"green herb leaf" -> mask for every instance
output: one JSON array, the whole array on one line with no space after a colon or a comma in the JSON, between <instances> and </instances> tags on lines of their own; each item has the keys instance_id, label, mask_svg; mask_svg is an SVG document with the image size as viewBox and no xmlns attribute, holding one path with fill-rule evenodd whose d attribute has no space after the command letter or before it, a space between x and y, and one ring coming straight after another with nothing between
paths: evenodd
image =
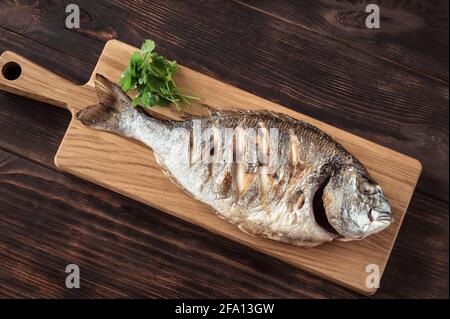
<instances>
[{"instance_id":1,"label":"green herb leaf","mask_svg":"<svg viewBox=\"0 0 450 319\"><path fill-rule=\"evenodd\" d=\"M132 102L132 106L135 107L140 104L140 97L137 97L133 99Z\"/></svg>"},{"instance_id":2,"label":"green herb leaf","mask_svg":"<svg viewBox=\"0 0 450 319\"><path fill-rule=\"evenodd\" d=\"M133 106L141 105L144 107L151 107L156 105L165 106L172 104L180 111L182 105L189 107L189 99L195 99L195 97L187 96L181 94L173 79L178 69L177 61L170 61L157 53L153 52L155 48L155 43L151 40L146 40L141 47L141 52L134 52L130 59L128 67L123 73L121 78L118 83L123 91L127 92L131 89L137 89L138 95L132 101Z\"/></svg>"},{"instance_id":3,"label":"green herb leaf","mask_svg":"<svg viewBox=\"0 0 450 319\"><path fill-rule=\"evenodd\" d=\"M149 54L150 53L154 50L155 46L155 42L151 40L145 40L141 48L141 51L143 55Z\"/></svg>"},{"instance_id":4,"label":"green herb leaf","mask_svg":"<svg viewBox=\"0 0 450 319\"><path fill-rule=\"evenodd\" d=\"M142 62L142 56L141 56L138 51L134 52L130 59L130 66L134 66L133 67L141 64Z\"/></svg>"},{"instance_id":5,"label":"green herb leaf","mask_svg":"<svg viewBox=\"0 0 450 319\"><path fill-rule=\"evenodd\" d=\"M130 90L131 86L131 80L132 82L131 75L131 74L128 70L125 72L124 73L119 81L119 85L120 85L123 91L127 91Z\"/></svg>"}]
</instances>

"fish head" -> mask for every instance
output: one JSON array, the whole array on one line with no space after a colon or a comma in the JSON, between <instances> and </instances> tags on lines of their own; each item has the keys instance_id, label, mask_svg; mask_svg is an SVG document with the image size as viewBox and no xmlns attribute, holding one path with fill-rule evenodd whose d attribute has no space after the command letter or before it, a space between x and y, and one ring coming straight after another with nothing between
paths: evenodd
<instances>
[{"instance_id":1,"label":"fish head","mask_svg":"<svg viewBox=\"0 0 450 319\"><path fill-rule=\"evenodd\" d=\"M378 232L388 227L394 221L389 203L384 194L382 188L370 179L365 171L356 169L351 167L339 171L331 177L324 189L323 196L323 203L328 221L333 228L339 233L341 240L352 240L361 239L367 236Z\"/></svg>"}]
</instances>

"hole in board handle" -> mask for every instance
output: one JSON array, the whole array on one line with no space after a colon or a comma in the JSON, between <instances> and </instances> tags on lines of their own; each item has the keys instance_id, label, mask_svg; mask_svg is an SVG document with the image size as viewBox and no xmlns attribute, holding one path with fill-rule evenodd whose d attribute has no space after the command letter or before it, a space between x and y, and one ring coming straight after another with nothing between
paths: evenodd
<instances>
[{"instance_id":1,"label":"hole in board handle","mask_svg":"<svg viewBox=\"0 0 450 319\"><path fill-rule=\"evenodd\" d=\"M4 78L11 81L15 80L19 78L22 72L21 66L17 63L15 62L9 62L5 64L2 69L2 74Z\"/></svg>"}]
</instances>

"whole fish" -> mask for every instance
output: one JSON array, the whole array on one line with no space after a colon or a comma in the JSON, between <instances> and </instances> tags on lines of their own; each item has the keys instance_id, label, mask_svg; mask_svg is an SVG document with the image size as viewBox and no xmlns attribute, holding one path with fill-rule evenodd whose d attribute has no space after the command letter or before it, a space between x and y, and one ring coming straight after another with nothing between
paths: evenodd
<instances>
[{"instance_id":1,"label":"whole fish","mask_svg":"<svg viewBox=\"0 0 450 319\"><path fill-rule=\"evenodd\" d=\"M393 220L390 207L381 187L374 182L360 162L329 136L314 126L282 114L265 111L221 111L211 110L207 116L191 116L179 121L156 118L138 107L132 107L130 98L116 85L100 75L96 75L96 88L99 104L88 107L78 112L77 117L83 124L95 129L113 132L142 142L151 148L163 170L179 186L190 195L213 208L219 216L234 224L247 233L298 246L314 246L334 240L357 240L385 229Z\"/></svg>"}]
</instances>

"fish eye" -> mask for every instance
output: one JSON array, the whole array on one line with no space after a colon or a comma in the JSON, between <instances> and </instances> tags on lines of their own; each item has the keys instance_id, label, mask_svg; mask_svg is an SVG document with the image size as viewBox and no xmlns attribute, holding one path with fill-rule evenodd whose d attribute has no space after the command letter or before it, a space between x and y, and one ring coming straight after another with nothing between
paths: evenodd
<instances>
[{"instance_id":1,"label":"fish eye","mask_svg":"<svg viewBox=\"0 0 450 319\"><path fill-rule=\"evenodd\" d=\"M367 181L364 181L361 185L360 189L363 194L367 195L371 195L375 194L377 190L376 186L375 186Z\"/></svg>"}]
</instances>

